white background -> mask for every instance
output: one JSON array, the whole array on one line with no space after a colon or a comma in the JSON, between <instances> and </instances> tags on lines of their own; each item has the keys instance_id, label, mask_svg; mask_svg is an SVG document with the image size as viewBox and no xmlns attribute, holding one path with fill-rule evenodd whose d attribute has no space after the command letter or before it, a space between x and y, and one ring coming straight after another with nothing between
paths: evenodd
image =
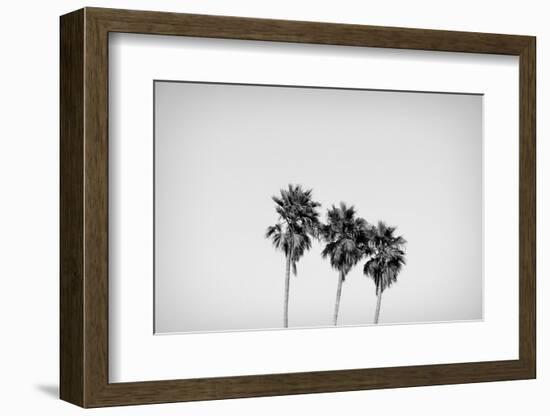
<instances>
[{"instance_id":1,"label":"white background","mask_svg":"<svg viewBox=\"0 0 550 416\"><path fill-rule=\"evenodd\" d=\"M543 303L548 296L543 279L543 242L550 231L540 218L547 196L543 189L548 170L542 166L550 162L549 148L545 144L543 125L544 104L550 93L545 87L544 62L550 51L547 41L550 36L544 2L467 1L444 3L433 1L371 3L346 1L334 2L279 1L267 3L242 0L221 3L214 1L137 1L95 2L63 1L6 3L2 15L2 32L3 60L1 68L3 85L2 116L2 140L5 145L0 153L1 187L4 195L0 219L3 287L0 304L3 333L0 358L2 399L0 407L5 414L45 413L50 414L78 414L82 411L71 405L56 400L58 380L58 43L58 15L86 4L91 5L235 15L478 31L533 34L538 36L538 149L539 179L538 222L539 380L436 387L223 401L204 403L174 404L90 411L89 414L262 414L296 413L310 411L319 414L363 414L367 411L382 414L408 413L461 415L465 412L511 414L547 414L550 366L543 350L546 334L542 329L547 313Z\"/></svg>"},{"instance_id":2,"label":"white background","mask_svg":"<svg viewBox=\"0 0 550 416\"><path fill-rule=\"evenodd\" d=\"M502 228L502 224L518 224L518 172L517 131L518 73L517 58L511 57L412 51L276 44L222 40L198 40L153 36L118 34L112 36L110 47L110 169L110 204L109 345L110 380L115 382L257 374L509 359L517 359L518 240L516 228ZM152 336L152 176L152 79L176 79L180 78L214 81L248 82L367 88L392 88L400 90L474 92L483 93L483 124L484 240L485 310L483 322L448 323L283 331L259 331L163 336ZM461 238L433 214L429 217L456 239ZM474 275L476 271L452 263L448 261L449 267ZM342 295L345 301L347 291L354 289L351 276ZM398 220L407 236L415 240L406 227L407 221ZM461 250L463 261L472 261L467 250ZM366 202L359 198L357 208L362 212ZM450 213L459 203L455 203L443 209ZM332 198L346 190L339 185ZM438 195L444 195L435 185L431 189ZM506 261L502 261L502 252L510 252ZM408 117L423 118L420 114L409 113ZM413 129L401 124L411 136ZM426 209L414 214L418 220ZM194 359L185 360L182 351ZM463 191L464 198L476 199ZM308 182L323 176L317 173ZM445 244L440 243L437 250L444 250ZM266 267L277 269L265 260ZM345 347L346 354L337 353ZM424 302L429 309L428 296ZM406 343L406 354L401 350Z\"/></svg>"}]
</instances>

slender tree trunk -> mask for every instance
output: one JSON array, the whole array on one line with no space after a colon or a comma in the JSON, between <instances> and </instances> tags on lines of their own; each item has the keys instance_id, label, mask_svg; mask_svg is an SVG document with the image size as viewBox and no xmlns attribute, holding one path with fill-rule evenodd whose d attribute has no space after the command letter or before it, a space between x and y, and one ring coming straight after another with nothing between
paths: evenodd
<instances>
[{"instance_id":1,"label":"slender tree trunk","mask_svg":"<svg viewBox=\"0 0 550 416\"><path fill-rule=\"evenodd\" d=\"M344 279L344 274L341 272L339 277L336 296L334 314L333 318L333 322L334 326L337 326L338 315L342 288L342 284Z\"/></svg>"},{"instance_id":2,"label":"slender tree trunk","mask_svg":"<svg viewBox=\"0 0 550 416\"><path fill-rule=\"evenodd\" d=\"M289 254L286 259L286 269L285 284L284 307L284 328L288 328L288 316L289 294L290 275L291 261L291 255Z\"/></svg>"},{"instance_id":3,"label":"slender tree trunk","mask_svg":"<svg viewBox=\"0 0 550 416\"><path fill-rule=\"evenodd\" d=\"M374 321L375 324L378 324L380 311L381 304L382 292L381 287L377 288L377 301L375 314Z\"/></svg>"}]
</instances>

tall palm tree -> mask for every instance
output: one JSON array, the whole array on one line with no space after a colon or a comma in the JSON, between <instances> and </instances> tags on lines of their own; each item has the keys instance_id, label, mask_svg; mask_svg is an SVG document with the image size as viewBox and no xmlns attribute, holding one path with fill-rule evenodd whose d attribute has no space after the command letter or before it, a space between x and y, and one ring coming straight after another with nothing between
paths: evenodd
<instances>
[{"instance_id":1,"label":"tall palm tree","mask_svg":"<svg viewBox=\"0 0 550 416\"><path fill-rule=\"evenodd\" d=\"M288 315L290 272L292 267L293 274L297 276L297 263L307 250L311 249L311 238L318 236L319 224L319 214L317 209L321 204L312 199L312 190L303 190L300 185L293 185L289 184L287 189L280 189L280 197L272 196L276 211L279 215L279 219L276 225L267 228L265 237L271 240L275 248L284 252L286 261L284 303L284 327L288 328Z\"/></svg>"},{"instance_id":2,"label":"tall palm tree","mask_svg":"<svg viewBox=\"0 0 550 416\"><path fill-rule=\"evenodd\" d=\"M368 229L368 224L364 219L356 217L356 212L353 206L348 206L342 202L339 207L332 206L327 212L327 224L322 226L322 237L327 243L322 252L322 257L325 258L329 257L331 265L339 274L333 319L334 326L337 325L342 286L349 271L359 262L363 255L363 245L365 234Z\"/></svg>"},{"instance_id":3,"label":"tall palm tree","mask_svg":"<svg viewBox=\"0 0 550 416\"><path fill-rule=\"evenodd\" d=\"M363 271L366 276L371 277L374 281L376 289L377 301L374 320L376 325L379 320L382 294L384 290L388 288L397 281L397 277L405 263L405 254L404 247L406 240L401 236L394 236L396 227L387 226L384 222L379 222L377 227L373 227L373 232L369 242L364 248L364 254L371 258L365 263Z\"/></svg>"}]
</instances>

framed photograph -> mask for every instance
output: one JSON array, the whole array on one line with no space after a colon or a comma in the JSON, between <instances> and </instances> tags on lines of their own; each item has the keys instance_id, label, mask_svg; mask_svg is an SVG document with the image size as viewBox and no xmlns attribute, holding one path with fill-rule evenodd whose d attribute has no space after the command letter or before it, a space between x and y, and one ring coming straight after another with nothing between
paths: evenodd
<instances>
[{"instance_id":1,"label":"framed photograph","mask_svg":"<svg viewBox=\"0 0 550 416\"><path fill-rule=\"evenodd\" d=\"M61 16L61 137L60 398L83 407L92 407L526 379L536 378L536 316L535 37L491 34L90 8Z\"/></svg>"}]
</instances>

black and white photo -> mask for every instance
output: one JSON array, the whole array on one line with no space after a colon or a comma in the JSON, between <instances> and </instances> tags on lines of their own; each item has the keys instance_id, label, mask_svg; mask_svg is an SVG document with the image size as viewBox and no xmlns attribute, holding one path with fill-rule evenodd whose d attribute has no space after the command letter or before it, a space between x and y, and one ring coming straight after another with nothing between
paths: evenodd
<instances>
[{"instance_id":1,"label":"black and white photo","mask_svg":"<svg viewBox=\"0 0 550 416\"><path fill-rule=\"evenodd\" d=\"M155 334L466 321L483 320L482 225L482 95L426 92L165 81L154 81L154 236Z\"/></svg>"}]
</instances>

